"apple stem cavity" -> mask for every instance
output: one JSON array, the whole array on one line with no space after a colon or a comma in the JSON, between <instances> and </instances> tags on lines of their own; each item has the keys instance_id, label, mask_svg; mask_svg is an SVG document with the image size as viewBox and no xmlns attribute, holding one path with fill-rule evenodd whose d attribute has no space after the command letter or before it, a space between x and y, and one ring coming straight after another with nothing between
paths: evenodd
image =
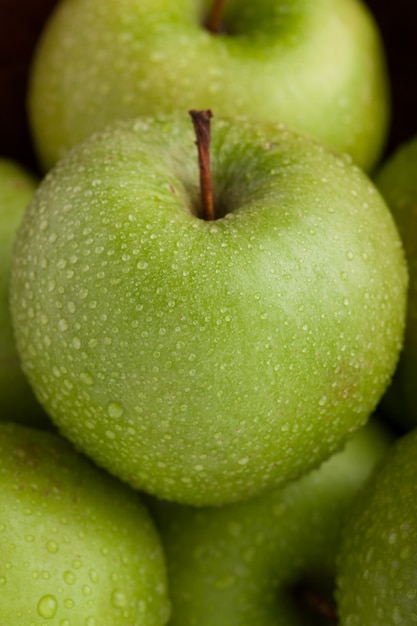
<instances>
[{"instance_id":1,"label":"apple stem cavity","mask_svg":"<svg viewBox=\"0 0 417 626\"><path fill-rule=\"evenodd\" d=\"M209 14L205 23L205 27L210 33L217 34L223 31L223 22L222 20L224 12L225 0L213 0Z\"/></svg>"},{"instance_id":2,"label":"apple stem cavity","mask_svg":"<svg viewBox=\"0 0 417 626\"><path fill-rule=\"evenodd\" d=\"M210 129L210 121L213 115L210 109L205 110L190 110L189 113L192 119L196 135L196 142L198 153L200 180L201 208L200 217L205 220L211 221L216 219L214 208L212 183L210 163L210 142L211 138Z\"/></svg>"}]
</instances>

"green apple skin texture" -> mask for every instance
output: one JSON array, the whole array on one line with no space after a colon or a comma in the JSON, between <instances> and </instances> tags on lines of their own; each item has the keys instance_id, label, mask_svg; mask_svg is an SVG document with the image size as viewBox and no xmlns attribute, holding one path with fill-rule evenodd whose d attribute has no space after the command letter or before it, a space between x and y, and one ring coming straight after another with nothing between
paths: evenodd
<instances>
[{"instance_id":1,"label":"green apple skin texture","mask_svg":"<svg viewBox=\"0 0 417 626\"><path fill-rule=\"evenodd\" d=\"M417 622L417 465L417 430L413 429L399 439L359 496L347 516L338 561L338 585L337 594L341 626L377 626L410 625Z\"/></svg>"},{"instance_id":2,"label":"green apple skin texture","mask_svg":"<svg viewBox=\"0 0 417 626\"><path fill-rule=\"evenodd\" d=\"M208 507L198 508L151 500L149 506L163 542L167 563L172 611L169 626L212 626L220 624L231 626L305 626L312 623L314 614L302 610L302 599L293 595L295 587L301 582L308 582L318 591L323 587L333 591L336 555L338 551L343 520L353 500L391 444L387 435L378 423L372 420L351 439L344 450L334 455L317 469L287 486L246 502L220 508Z\"/></svg>"},{"instance_id":3,"label":"green apple skin texture","mask_svg":"<svg viewBox=\"0 0 417 626\"><path fill-rule=\"evenodd\" d=\"M14 238L25 210L32 198L37 185L36 179L16 162L5 158L0 158L0 420L16 421L35 425L47 425L49 421L33 393L22 371L15 343L9 309L9 286L10 268Z\"/></svg>"},{"instance_id":4,"label":"green apple skin texture","mask_svg":"<svg viewBox=\"0 0 417 626\"><path fill-rule=\"evenodd\" d=\"M2 599L0 606L0 622L6 626L20 626L24 624L35 626L78 626L82 624L94 626L161 626L168 621L169 603L167 598L165 561L159 537L147 510L139 501L137 493L96 467L88 460L76 452L68 442L54 433L40 431L22 425L1 423L0 428L0 580Z\"/></svg>"},{"instance_id":5,"label":"green apple skin texture","mask_svg":"<svg viewBox=\"0 0 417 626\"><path fill-rule=\"evenodd\" d=\"M382 406L389 416L398 423L408 428L417 426L417 400L416 391L417 369L417 137L404 144L384 163L377 173L375 179L376 184L383 195L395 219L404 246L409 272L409 283L407 315L404 344L399 363L391 386L383 400Z\"/></svg>"},{"instance_id":6,"label":"green apple skin texture","mask_svg":"<svg viewBox=\"0 0 417 626\"><path fill-rule=\"evenodd\" d=\"M273 122L283 122L316 136L336 150L349 153L361 167L370 171L378 159L384 146L390 114L389 89L383 49L375 22L365 6L356 0L305 0L277 1L227 0L223 22L230 34L212 34L202 26L210 3L196 0L65 0L58 4L42 34L33 64L29 93L29 111L34 140L43 166L48 170L68 149L115 120L178 110L210 108L220 115L242 114Z\"/></svg>"},{"instance_id":7,"label":"green apple skin texture","mask_svg":"<svg viewBox=\"0 0 417 626\"><path fill-rule=\"evenodd\" d=\"M135 487L169 500L192 504L218 504L240 500L300 475L336 450L367 419L384 392L397 362L404 328L407 275L401 242L387 207L367 176L345 159L335 156L317 143L277 125L259 125L246 120L214 120L211 155L215 207L225 216L211 222L198 218L199 180L195 137L190 118L187 114L119 123L72 150L44 179L24 218L15 246L11 298L17 343L24 367L41 403L64 434L95 461Z\"/></svg>"}]
</instances>

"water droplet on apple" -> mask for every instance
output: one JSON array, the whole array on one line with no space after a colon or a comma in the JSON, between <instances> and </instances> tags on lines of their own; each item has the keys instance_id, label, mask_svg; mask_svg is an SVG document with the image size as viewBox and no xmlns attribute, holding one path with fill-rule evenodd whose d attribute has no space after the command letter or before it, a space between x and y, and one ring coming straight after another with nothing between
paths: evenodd
<instances>
[{"instance_id":1,"label":"water droplet on apple","mask_svg":"<svg viewBox=\"0 0 417 626\"><path fill-rule=\"evenodd\" d=\"M53 540L49 540L46 544L46 549L52 554L54 554L58 552L59 548L59 546L57 542Z\"/></svg>"},{"instance_id":2,"label":"water droplet on apple","mask_svg":"<svg viewBox=\"0 0 417 626\"><path fill-rule=\"evenodd\" d=\"M64 332L69 329L67 328L69 327L68 322L65 318L61 318L58 323L58 329L62 332Z\"/></svg>"},{"instance_id":3,"label":"water droplet on apple","mask_svg":"<svg viewBox=\"0 0 417 626\"><path fill-rule=\"evenodd\" d=\"M40 599L37 606L38 614L42 617L46 619L50 619L55 616L58 608L58 604L56 599L52 594L47 594Z\"/></svg>"},{"instance_id":4,"label":"water droplet on apple","mask_svg":"<svg viewBox=\"0 0 417 626\"><path fill-rule=\"evenodd\" d=\"M2 576L0 576L0 587L5 586L5 585L7 581L6 577Z\"/></svg>"},{"instance_id":5,"label":"water droplet on apple","mask_svg":"<svg viewBox=\"0 0 417 626\"><path fill-rule=\"evenodd\" d=\"M88 372L82 372L80 376L81 381L85 384L90 385L92 385L94 382L93 376Z\"/></svg>"},{"instance_id":6,"label":"water droplet on apple","mask_svg":"<svg viewBox=\"0 0 417 626\"><path fill-rule=\"evenodd\" d=\"M76 581L76 577L74 573L70 571L66 571L63 576L65 582L70 585L74 584Z\"/></svg>"},{"instance_id":7,"label":"water droplet on apple","mask_svg":"<svg viewBox=\"0 0 417 626\"><path fill-rule=\"evenodd\" d=\"M393 624L397 625L403 623L403 615L400 605L399 607L398 605L394 607L392 612Z\"/></svg>"},{"instance_id":8,"label":"water droplet on apple","mask_svg":"<svg viewBox=\"0 0 417 626\"><path fill-rule=\"evenodd\" d=\"M82 592L84 596L88 596L91 595L91 587L88 585L83 585L82 590Z\"/></svg>"},{"instance_id":9,"label":"water droplet on apple","mask_svg":"<svg viewBox=\"0 0 417 626\"><path fill-rule=\"evenodd\" d=\"M347 251L346 254L346 258L349 260L353 260L354 256L352 251Z\"/></svg>"},{"instance_id":10,"label":"water droplet on apple","mask_svg":"<svg viewBox=\"0 0 417 626\"><path fill-rule=\"evenodd\" d=\"M127 600L126 596L124 592L120 590L114 590L111 597L111 601L114 607L117 608L124 608L127 604Z\"/></svg>"},{"instance_id":11,"label":"water droplet on apple","mask_svg":"<svg viewBox=\"0 0 417 626\"><path fill-rule=\"evenodd\" d=\"M118 403L114 402L112 402L108 404L107 411L109 416L115 419L121 418L124 413L124 410L122 406Z\"/></svg>"}]
</instances>

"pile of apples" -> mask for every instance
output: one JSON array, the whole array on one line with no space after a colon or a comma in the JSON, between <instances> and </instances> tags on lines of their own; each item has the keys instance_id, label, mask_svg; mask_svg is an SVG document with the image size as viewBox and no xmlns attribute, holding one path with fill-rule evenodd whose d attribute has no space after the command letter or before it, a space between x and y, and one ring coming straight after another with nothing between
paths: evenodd
<instances>
[{"instance_id":1,"label":"pile of apples","mask_svg":"<svg viewBox=\"0 0 417 626\"><path fill-rule=\"evenodd\" d=\"M369 7L355 0L58 0L37 38L30 65L25 106L36 166L32 167L0 154L0 491L0 625L5 626L388 626L417 623L417 216L417 136L387 156L386 147L392 122L390 80L381 34Z\"/></svg>"}]
</instances>

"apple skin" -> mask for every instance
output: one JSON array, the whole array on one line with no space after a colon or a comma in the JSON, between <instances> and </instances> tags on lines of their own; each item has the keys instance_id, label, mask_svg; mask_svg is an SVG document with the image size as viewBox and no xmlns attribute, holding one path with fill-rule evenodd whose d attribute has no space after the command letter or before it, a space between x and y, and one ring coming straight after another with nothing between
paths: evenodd
<instances>
[{"instance_id":1,"label":"apple skin","mask_svg":"<svg viewBox=\"0 0 417 626\"><path fill-rule=\"evenodd\" d=\"M417 430L413 429L399 438L372 476L369 482L360 493L347 515L342 535L341 547L338 558L337 597L341 626L391 626L399 624L410 625L416 622L417 556Z\"/></svg>"},{"instance_id":2,"label":"apple skin","mask_svg":"<svg viewBox=\"0 0 417 626\"><path fill-rule=\"evenodd\" d=\"M404 247L410 276L408 294L407 317L403 350L399 362L393 381L381 404L381 408L391 420L407 429L417 426L416 378L417 374L417 218L417 136L402 145L385 161L377 172L375 178L375 182L385 199L395 219Z\"/></svg>"},{"instance_id":3,"label":"apple skin","mask_svg":"<svg viewBox=\"0 0 417 626\"><path fill-rule=\"evenodd\" d=\"M18 163L8 158L0 158L0 421L16 421L33 425L44 426L50 425L50 421L39 403L36 399L22 371L15 343L9 309L9 280L13 243L17 230L26 208L33 196L38 182L35 177Z\"/></svg>"},{"instance_id":4,"label":"apple skin","mask_svg":"<svg viewBox=\"0 0 417 626\"><path fill-rule=\"evenodd\" d=\"M317 137L337 151L348 152L360 166L369 172L378 160L385 142L390 115L390 100L385 58L379 31L366 5L354 0L290 0L283 5L275 0L227 0L224 19L228 34L212 34L203 25L210 2L183 0L108 0L61 0L52 13L38 43L31 72L28 102L31 129L40 160L46 171L71 147L115 120L178 110L210 108L220 115L242 114L268 121L285 123Z\"/></svg>"},{"instance_id":5,"label":"apple skin","mask_svg":"<svg viewBox=\"0 0 417 626\"><path fill-rule=\"evenodd\" d=\"M220 624L231 626L303 626L315 624L320 615L308 610L297 590L304 583L320 594L326 588L330 607L334 602L332 596L335 572L335 561L338 551L343 520L353 500L391 444L391 439L375 418L354 435L342 451L334 455L317 469L286 486L249 501L224 507L191 507L149 499L148 504L163 542L167 563L172 611L169 626L214 626ZM322 618L321 624L330 624Z\"/></svg>"},{"instance_id":6,"label":"apple skin","mask_svg":"<svg viewBox=\"0 0 417 626\"><path fill-rule=\"evenodd\" d=\"M167 622L169 615L165 560L158 534L145 506L139 500L138 494L95 466L74 450L71 444L56 434L27 427L22 425L2 422L0 426L0 579L2 598L0 606L0 620L3 625L28 624L39 626L46 624L96 624L102 626L161 626Z\"/></svg>"},{"instance_id":7,"label":"apple skin","mask_svg":"<svg viewBox=\"0 0 417 626\"><path fill-rule=\"evenodd\" d=\"M135 487L165 499L200 505L221 504L247 498L302 474L335 451L369 417L386 388L397 363L405 321L407 274L402 245L390 212L368 177L346 158L338 157L316 142L279 125L259 124L246 119L213 119L212 166L215 205L219 219L208 221L198 218L199 180L194 130L186 112L173 115L119 122L76 147L44 178L18 232L13 263L11 303L18 348L26 372L41 403L64 434L95 461Z\"/></svg>"}]
</instances>

